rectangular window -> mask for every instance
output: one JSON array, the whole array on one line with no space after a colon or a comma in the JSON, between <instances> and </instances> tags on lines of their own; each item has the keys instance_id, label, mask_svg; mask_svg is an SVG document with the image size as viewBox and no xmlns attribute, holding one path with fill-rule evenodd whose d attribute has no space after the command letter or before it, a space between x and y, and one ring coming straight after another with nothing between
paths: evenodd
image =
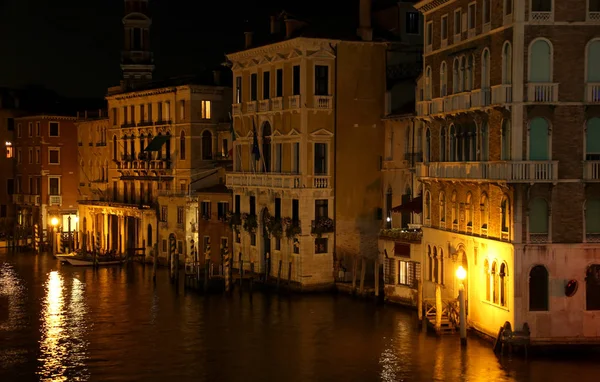
<instances>
[{"instance_id":1,"label":"rectangular window","mask_svg":"<svg viewBox=\"0 0 600 382\"><path fill-rule=\"evenodd\" d=\"M328 216L328 200L326 199L319 199L315 200L315 219L323 218L327 218Z\"/></svg>"},{"instance_id":2,"label":"rectangular window","mask_svg":"<svg viewBox=\"0 0 600 382\"><path fill-rule=\"evenodd\" d=\"M157 121L162 122L163 122L163 104L162 102L158 102L157 107Z\"/></svg>"},{"instance_id":3,"label":"rectangular window","mask_svg":"<svg viewBox=\"0 0 600 382\"><path fill-rule=\"evenodd\" d=\"M185 120L186 118L186 107L185 100L182 100L179 102L180 106L180 118L181 120Z\"/></svg>"},{"instance_id":4,"label":"rectangular window","mask_svg":"<svg viewBox=\"0 0 600 382\"><path fill-rule=\"evenodd\" d=\"M483 23L486 24L491 22L491 0L483 0Z\"/></svg>"},{"instance_id":5,"label":"rectangular window","mask_svg":"<svg viewBox=\"0 0 600 382\"><path fill-rule=\"evenodd\" d=\"M447 40L448 36L448 17L447 15L443 15L441 19L441 40Z\"/></svg>"},{"instance_id":6,"label":"rectangular window","mask_svg":"<svg viewBox=\"0 0 600 382\"><path fill-rule=\"evenodd\" d=\"M142 122L142 123L146 121L145 106L146 105L140 105L139 110L140 108L140 122Z\"/></svg>"},{"instance_id":7,"label":"rectangular window","mask_svg":"<svg viewBox=\"0 0 600 382\"><path fill-rule=\"evenodd\" d=\"M428 22L427 24L426 31L426 44L427 46L431 46L432 45L433 35L433 24L432 22Z\"/></svg>"},{"instance_id":8,"label":"rectangular window","mask_svg":"<svg viewBox=\"0 0 600 382\"><path fill-rule=\"evenodd\" d=\"M270 99L270 72L263 72L263 99L268 100L266 99Z\"/></svg>"},{"instance_id":9,"label":"rectangular window","mask_svg":"<svg viewBox=\"0 0 600 382\"><path fill-rule=\"evenodd\" d=\"M283 69L277 69L276 72L276 97L282 97L283 93Z\"/></svg>"},{"instance_id":10,"label":"rectangular window","mask_svg":"<svg viewBox=\"0 0 600 382\"><path fill-rule=\"evenodd\" d=\"M23 124L19 123L17 125L17 137L20 138L22 137L22 125Z\"/></svg>"},{"instance_id":11,"label":"rectangular window","mask_svg":"<svg viewBox=\"0 0 600 382\"><path fill-rule=\"evenodd\" d=\"M22 153L21 148L17 148L17 163L20 164L22 163Z\"/></svg>"},{"instance_id":12,"label":"rectangular window","mask_svg":"<svg viewBox=\"0 0 600 382\"><path fill-rule=\"evenodd\" d=\"M315 95L320 95L325 96L329 95L328 87L329 83L329 75L328 71L329 67L326 65L315 65Z\"/></svg>"},{"instance_id":13,"label":"rectangular window","mask_svg":"<svg viewBox=\"0 0 600 382\"><path fill-rule=\"evenodd\" d=\"M60 164L60 149L58 148L50 148L48 149L49 155L49 164Z\"/></svg>"},{"instance_id":14,"label":"rectangular window","mask_svg":"<svg viewBox=\"0 0 600 382\"><path fill-rule=\"evenodd\" d=\"M36 187L37 195L41 195L42 188L41 183L42 179L41 177L37 177L36 180Z\"/></svg>"},{"instance_id":15,"label":"rectangular window","mask_svg":"<svg viewBox=\"0 0 600 382\"><path fill-rule=\"evenodd\" d=\"M274 215L277 219L281 218L281 198L275 198L274 202L275 208Z\"/></svg>"},{"instance_id":16,"label":"rectangular window","mask_svg":"<svg viewBox=\"0 0 600 382\"><path fill-rule=\"evenodd\" d=\"M292 199L292 220L295 222L299 221L299 200L297 199Z\"/></svg>"},{"instance_id":17,"label":"rectangular window","mask_svg":"<svg viewBox=\"0 0 600 382\"><path fill-rule=\"evenodd\" d=\"M315 254L323 254L328 252L327 249L328 240L329 239L321 237L323 238L316 238L315 241Z\"/></svg>"},{"instance_id":18,"label":"rectangular window","mask_svg":"<svg viewBox=\"0 0 600 382\"><path fill-rule=\"evenodd\" d=\"M412 287L416 278L416 263L407 261L398 261L398 284Z\"/></svg>"},{"instance_id":19,"label":"rectangular window","mask_svg":"<svg viewBox=\"0 0 600 382\"><path fill-rule=\"evenodd\" d=\"M209 100L203 100L201 103L202 109L201 111L202 115L202 119L211 119L211 101Z\"/></svg>"},{"instance_id":20,"label":"rectangular window","mask_svg":"<svg viewBox=\"0 0 600 382\"><path fill-rule=\"evenodd\" d=\"M1 205L0 208L0 218L4 218L7 217L7 206L5 205Z\"/></svg>"},{"instance_id":21,"label":"rectangular window","mask_svg":"<svg viewBox=\"0 0 600 382\"><path fill-rule=\"evenodd\" d=\"M60 178L56 177L53 177L49 178L49 195L60 195Z\"/></svg>"},{"instance_id":22,"label":"rectangular window","mask_svg":"<svg viewBox=\"0 0 600 382\"><path fill-rule=\"evenodd\" d=\"M241 211L241 196L239 195L235 195L235 210L234 212L239 214Z\"/></svg>"},{"instance_id":23,"label":"rectangular window","mask_svg":"<svg viewBox=\"0 0 600 382\"><path fill-rule=\"evenodd\" d=\"M239 103L238 104L242 102L242 78L243 77L239 76L237 78L236 76L235 87L235 103Z\"/></svg>"},{"instance_id":24,"label":"rectangular window","mask_svg":"<svg viewBox=\"0 0 600 382\"><path fill-rule=\"evenodd\" d=\"M168 240L164 239L162 241L162 252L167 252L168 248L167 245L167 241Z\"/></svg>"},{"instance_id":25,"label":"rectangular window","mask_svg":"<svg viewBox=\"0 0 600 382\"><path fill-rule=\"evenodd\" d=\"M33 195L34 193L34 179L31 177L28 178L29 182L29 186L28 191L30 195Z\"/></svg>"},{"instance_id":26,"label":"rectangular window","mask_svg":"<svg viewBox=\"0 0 600 382\"><path fill-rule=\"evenodd\" d=\"M112 190L113 192L113 201L117 201L118 197L118 182L114 181L116 182L113 182Z\"/></svg>"},{"instance_id":27,"label":"rectangular window","mask_svg":"<svg viewBox=\"0 0 600 382\"><path fill-rule=\"evenodd\" d=\"M417 12L406 12L406 33L409 34L419 34L419 13Z\"/></svg>"},{"instance_id":28,"label":"rectangular window","mask_svg":"<svg viewBox=\"0 0 600 382\"><path fill-rule=\"evenodd\" d=\"M211 216L211 202L209 201L203 201L202 203L201 201L200 211L201 217L205 220L210 220Z\"/></svg>"},{"instance_id":29,"label":"rectangular window","mask_svg":"<svg viewBox=\"0 0 600 382\"><path fill-rule=\"evenodd\" d=\"M21 176L17 176L15 185L16 187L15 193L23 193L22 186L22 178Z\"/></svg>"},{"instance_id":30,"label":"rectangular window","mask_svg":"<svg viewBox=\"0 0 600 382\"><path fill-rule=\"evenodd\" d=\"M454 35L460 35L461 31L461 10L459 9L454 11Z\"/></svg>"},{"instance_id":31,"label":"rectangular window","mask_svg":"<svg viewBox=\"0 0 600 382\"><path fill-rule=\"evenodd\" d=\"M251 82L250 84L251 88L250 90L251 92L251 101L256 101L257 99L257 73L252 73L250 78Z\"/></svg>"},{"instance_id":32,"label":"rectangular window","mask_svg":"<svg viewBox=\"0 0 600 382\"><path fill-rule=\"evenodd\" d=\"M183 241L179 240L177 243L178 253L180 254L184 254L184 252Z\"/></svg>"},{"instance_id":33,"label":"rectangular window","mask_svg":"<svg viewBox=\"0 0 600 382\"><path fill-rule=\"evenodd\" d=\"M293 89L293 95L299 95L300 93L300 84L301 86L300 77L300 67L299 65L295 65L294 67L293 65L293 80L292 85Z\"/></svg>"},{"instance_id":34,"label":"rectangular window","mask_svg":"<svg viewBox=\"0 0 600 382\"><path fill-rule=\"evenodd\" d=\"M300 153L300 143L296 142L292 143L292 173L297 174L299 173Z\"/></svg>"},{"instance_id":35,"label":"rectangular window","mask_svg":"<svg viewBox=\"0 0 600 382\"><path fill-rule=\"evenodd\" d=\"M128 110L127 106L124 106L123 109L123 124L128 124L129 119L128 118Z\"/></svg>"},{"instance_id":36,"label":"rectangular window","mask_svg":"<svg viewBox=\"0 0 600 382\"><path fill-rule=\"evenodd\" d=\"M476 5L477 4L473 3L468 5L468 29L470 30L475 28L476 26Z\"/></svg>"},{"instance_id":37,"label":"rectangular window","mask_svg":"<svg viewBox=\"0 0 600 382\"><path fill-rule=\"evenodd\" d=\"M29 164L33 164L33 148L29 147L31 148L28 148L28 162Z\"/></svg>"},{"instance_id":38,"label":"rectangular window","mask_svg":"<svg viewBox=\"0 0 600 382\"><path fill-rule=\"evenodd\" d=\"M315 143L314 148L314 175L327 175L327 143Z\"/></svg>"},{"instance_id":39,"label":"rectangular window","mask_svg":"<svg viewBox=\"0 0 600 382\"><path fill-rule=\"evenodd\" d=\"M52 137L59 137L59 132L60 134L59 127L59 122L50 122L49 125L49 136Z\"/></svg>"},{"instance_id":40,"label":"rectangular window","mask_svg":"<svg viewBox=\"0 0 600 382\"><path fill-rule=\"evenodd\" d=\"M177 224L179 225L183 225L184 221L184 207L179 206L178 208L177 206Z\"/></svg>"},{"instance_id":41,"label":"rectangular window","mask_svg":"<svg viewBox=\"0 0 600 382\"><path fill-rule=\"evenodd\" d=\"M249 199L249 211L250 215L256 215L256 197L254 196L250 196Z\"/></svg>"},{"instance_id":42,"label":"rectangular window","mask_svg":"<svg viewBox=\"0 0 600 382\"><path fill-rule=\"evenodd\" d=\"M274 172L279 173L283 172L282 171L282 144L280 143L276 143L274 152L275 158L274 164L275 164Z\"/></svg>"},{"instance_id":43,"label":"rectangular window","mask_svg":"<svg viewBox=\"0 0 600 382\"><path fill-rule=\"evenodd\" d=\"M112 114L113 126L116 126L118 121L118 117L117 115L118 113L116 108L112 108Z\"/></svg>"},{"instance_id":44,"label":"rectangular window","mask_svg":"<svg viewBox=\"0 0 600 382\"><path fill-rule=\"evenodd\" d=\"M227 202L218 202L218 219L222 221L224 221L227 214L229 210L229 203Z\"/></svg>"},{"instance_id":45,"label":"rectangular window","mask_svg":"<svg viewBox=\"0 0 600 382\"><path fill-rule=\"evenodd\" d=\"M229 141L225 138L223 138L222 141L222 153L224 157L229 157L228 142Z\"/></svg>"},{"instance_id":46,"label":"rectangular window","mask_svg":"<svg viewBox=\"0 0 600 382\"><path fill-rule=\"evenodd\" d=\"M8 118L7 121L7 127L8 131L14 131L14 118Z\"/></svg>"},{"instance_id":47,"label":"rectangular window","mask_svg":"<svg viewBox=\"0 0 600 382\"><path fill-rule=\"evenodd\" d=\"M5 142L6 150L6 158L13 158L14 156L14 150L11 142Z\"/></svg>"},{"instance_id":48,"label":"rectangular window","mask_svg":"<svg viewBox=\"0 0 600 382\"><path fill-rule=\"evenodd\" d=\"M168 220L168 206L161 206L161 221L163 222L167 222Z\"/></svg>"},{"instance_id":49,"label":"rectangular window","mask_svg":"<svg viewBox=\"0 0 600 382\"><path fill-rule=\"evenodd\" d=\"M135 119L135 107L136 106L132 105L130 107L130 119L129 123L131 124L135 124L136 120Z\"/></svg>"},{"instance_id":50,"label":"rectangular window","mask_svg":"<svg viewBox=\"0 0 600 382\"><path fill-rule=\"evenodd\" d=\"M163 116L165 117L165 121L169 122L171 121L170 112L171 112L170 105L170 101L166 101L164 104L164 112Z\"/></svg>"},{"instance_id":51,"label":"rectangular window","mask_svg":"<svg viewBox=\"0 0 600 382\"><path fill-rule=\"evenodd\" d=\"M28 125L28 136L31 137L33 136L33 122L29 122Z\"/></svg>"},{"instance_id":52,"label":"rectangular window","mask_svg":"<svg viewBox=\"0 0 600 382\"><path fill-rule=\"evenodd\" d=\"M7 194L9 195L13 195L15 190L15 188L14 179L7 179Z\"/></svg>"},{"instance_id":53,"label":"rectangular window","mask_svg":"<svg viewBox=\"0 0 600 382\"><path fill-rule=\"evenodd\" d=\"M150 103L148 104L147 105L147 121L149 122L153 122L153 108L151 103Z\"/></svg>"},{"instance_id":54,"label":"rectangular window","mask_svg":"<svg viewBox=\"0 0 600 382\"><path fill-rule=\"evenodd\" d=\"M600 12L600 0L589 0L589 6L588 11L591 12Z\"/></svg>"}]
</instances>

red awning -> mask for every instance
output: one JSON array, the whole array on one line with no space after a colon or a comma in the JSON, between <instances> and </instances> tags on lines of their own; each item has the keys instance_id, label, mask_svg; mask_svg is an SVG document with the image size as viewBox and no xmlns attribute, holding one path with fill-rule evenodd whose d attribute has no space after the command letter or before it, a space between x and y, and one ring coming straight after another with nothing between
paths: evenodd
<instances>
[{"instance_id":1,"label":"red awning","mask_svg":"<svg viewBox=\"0 0 600 382\"><path fill-rule=\"evenodd\" d=\"M422 213L423 209L423 200L422 196L418 196L409 202L392 208L392 212L397 213L407 212L416 213Z\"/></svg>"}]
</instances>

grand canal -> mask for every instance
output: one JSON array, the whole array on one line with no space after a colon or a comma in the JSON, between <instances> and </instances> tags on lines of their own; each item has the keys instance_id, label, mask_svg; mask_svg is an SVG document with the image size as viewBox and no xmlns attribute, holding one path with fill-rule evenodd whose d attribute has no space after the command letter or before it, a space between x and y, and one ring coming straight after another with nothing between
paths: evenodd
<instances>
[{"instance_id":1,"label":"grand canal","mask_svg":"<svg viewBox=\"0 0 600 382\"><path fill-rule=\"evenodd\" d=\"M471 337L466 349L462 350L457 337L437 338L422 332L413 313L390 306L378 305L341 296L291 296L254 293L252 298L248 293L205 297L175 289L164 270L159 271L156 286L152 281L151 268L134 265L122 268L88 269L63 265L48 255L12 254L0 253L0 381L366 381L568 381L597 381L600 369L597 357L555 357L551 360L536 358L526 361L516 358L497 359L487 343Z\"/></svg>"}]
</instances>

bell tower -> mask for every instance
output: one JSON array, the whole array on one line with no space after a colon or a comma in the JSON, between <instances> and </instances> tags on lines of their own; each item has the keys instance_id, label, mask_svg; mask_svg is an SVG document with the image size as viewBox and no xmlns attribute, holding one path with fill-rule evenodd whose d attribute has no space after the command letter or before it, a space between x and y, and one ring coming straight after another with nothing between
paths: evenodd
<instances>
[{"instance_id":1,"label":"bell tower","mask_svg":"<svg viewBox=\"0 0 600 382\"><path fill-rule=\"evenodd\" d=\"M139 83L152 80L152 73L154 69L153 55L150 49L150 29L152 22L149 13L148 0L124 0L125 10L125 15L122 20L124 28L124 44L121 56L121 64L123 85L129 88L134 86Z\"/></svg>"}]
</instances>

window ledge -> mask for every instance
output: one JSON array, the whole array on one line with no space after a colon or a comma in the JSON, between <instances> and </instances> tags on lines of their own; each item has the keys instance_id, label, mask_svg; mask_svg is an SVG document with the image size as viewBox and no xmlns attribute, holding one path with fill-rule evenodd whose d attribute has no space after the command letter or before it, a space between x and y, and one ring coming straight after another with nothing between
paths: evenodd
<instances>
[{"instance_id":1,"label":"window ledge","mask_svg":"<svg viewBox=\"0 0 600 382\"><path fill-rule=\"evenodd\" d=\"M510 312L510 310L508 307L504 306L488 301L484 299L480 301L485 304L499 309L508 312Z\"/></svg>"}]
</instances>

